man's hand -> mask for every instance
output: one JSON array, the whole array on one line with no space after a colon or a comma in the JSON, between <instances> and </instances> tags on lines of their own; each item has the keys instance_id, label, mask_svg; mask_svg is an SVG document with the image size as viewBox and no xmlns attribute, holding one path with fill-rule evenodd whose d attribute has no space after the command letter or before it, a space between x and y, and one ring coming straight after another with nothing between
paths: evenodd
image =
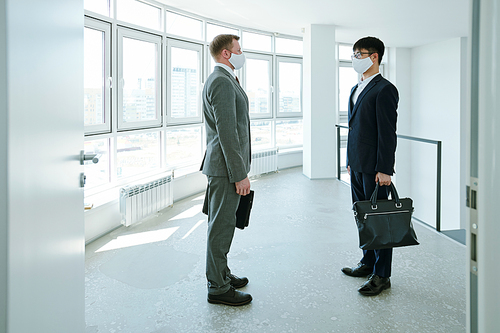
<instances>
[{"instance_id":1,"label":"man's hand","mask_svg":"<svg viewBox=\"0 0 500 333\"><path fill-rule=\"evenodd\" d=\"M347 170L349 176L350 174L350 166L347 166Z\"/></svg>"},{"instance_id":2,"label":"man's hand","mask_svg":"<svg viewBox=\"0 0 500 333\"><path fill-rule=\"evenodd\" d=\"M391 183L391 176L384 174L380 172L376 173L375 182L379 182L380 184L380 186L389 186Z\"/></svg>"},{"instance_id":3,"label":"man's hand","mask_svg":"<svg viewBox=\"0 0 500 333\"><path fill-rule=\"evenodd\" d=\"M244 196L248 195L250 192L250 182L247 176L246 178L241 181L235 183L236 191L237 194Z\"/></svg>"}]
</instances>

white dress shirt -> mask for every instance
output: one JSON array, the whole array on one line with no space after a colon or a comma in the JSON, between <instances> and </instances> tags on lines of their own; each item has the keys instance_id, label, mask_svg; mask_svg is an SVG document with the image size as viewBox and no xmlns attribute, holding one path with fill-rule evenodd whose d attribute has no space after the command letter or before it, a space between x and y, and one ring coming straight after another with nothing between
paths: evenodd
<instances>
[{"instance_id":1,"label":"white dress shirt","mask_svg":"<svg viewBox=\"0 0 500 333\"><path fill-rule=\"evenodd\" d=\"M233 77L234 78L236 79L236 75L232 69L228 66L226 64L220 63L216 63L215 66L221 67L223 68L230 73Z\"/></svg>"},{"instance_id":2,"label":"white dress shirt","mask_svg":"<svg viewBox=\"0 0 500 333\"><path fill-rule=\"evenodd\" d=\"M355 105L358 98L361 93L364 89L375 76L380 75L380 72L377 73L371 76L366 79L359 82L355 91L354 92L352 97L353 105Z\"/></svg>"}]
</instances>

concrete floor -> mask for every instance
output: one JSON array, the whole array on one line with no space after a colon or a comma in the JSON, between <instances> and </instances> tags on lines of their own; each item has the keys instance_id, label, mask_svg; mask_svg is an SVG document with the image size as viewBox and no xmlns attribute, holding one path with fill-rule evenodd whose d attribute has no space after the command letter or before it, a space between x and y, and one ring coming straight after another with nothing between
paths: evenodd
<instances>
[{"instance_id":1,"label":"concrete floor","mask_svg":"<svg viewBox=\"0 0 500 333\"><path fill-rule=\"evenodd\" d=\"M241 291L251 293L254 299L250 305L239 307L207 304L205 270L206 216L201 214L202 194L178 202L160 215L128 228L122 227L90 244L86 247L86 332L149 332L154 333L223 332L405 332L465 332L465 272L466 247L418 223L415 227L421 246L395 249L393 259L392 288L375 297L363 297L356 290L366 279L347 277L339 271L343 266L356 264L361 257L351 206L349 186L335 180L309 180L303 175L300 167L257 178L252 182L255 198L249 229L236 231L228 262L234 274L248 277L251 283Z\"/></svg>"}]
</instances>

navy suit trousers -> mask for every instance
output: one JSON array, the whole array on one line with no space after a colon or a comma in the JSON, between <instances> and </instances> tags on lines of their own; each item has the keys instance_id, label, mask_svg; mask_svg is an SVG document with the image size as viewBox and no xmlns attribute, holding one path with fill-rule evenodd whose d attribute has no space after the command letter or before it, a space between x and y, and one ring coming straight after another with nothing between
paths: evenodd
<instances>
[{"instance_id":1,"label":"navy suit trousers","mask_svg":"<svg viewBox=\"0 0 500 333\"><path fill-rule=\"evenodd\" d=\"M374 268L373 273L381 277L391 277L392 251L392 247L391 249L369 250L363 250L363 256L361 263ZM359 201L369 200L376 186L375 179L376 174L369 174L358 172L351 170L351 190L353 203ZM389 187L385 186L380 186L378 192L377 199L388 199L388 191Z\"/></svg>"}]
</instances>

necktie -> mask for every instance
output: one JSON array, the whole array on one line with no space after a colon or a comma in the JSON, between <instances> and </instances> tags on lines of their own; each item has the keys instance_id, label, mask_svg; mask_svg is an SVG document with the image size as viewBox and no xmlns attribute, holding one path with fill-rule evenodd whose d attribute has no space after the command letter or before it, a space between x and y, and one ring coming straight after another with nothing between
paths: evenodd
<instances>
[{"instance_id":1,"label":"necktie","mask_svg":"<svg viewBox=\"0 0 500 333\"><path fill-rule=\"evenodd\" d=\"M241 85L237 76L236 77L235 76L236 80L238 83L239 84Z\"/></svg>"}]
</instances>

